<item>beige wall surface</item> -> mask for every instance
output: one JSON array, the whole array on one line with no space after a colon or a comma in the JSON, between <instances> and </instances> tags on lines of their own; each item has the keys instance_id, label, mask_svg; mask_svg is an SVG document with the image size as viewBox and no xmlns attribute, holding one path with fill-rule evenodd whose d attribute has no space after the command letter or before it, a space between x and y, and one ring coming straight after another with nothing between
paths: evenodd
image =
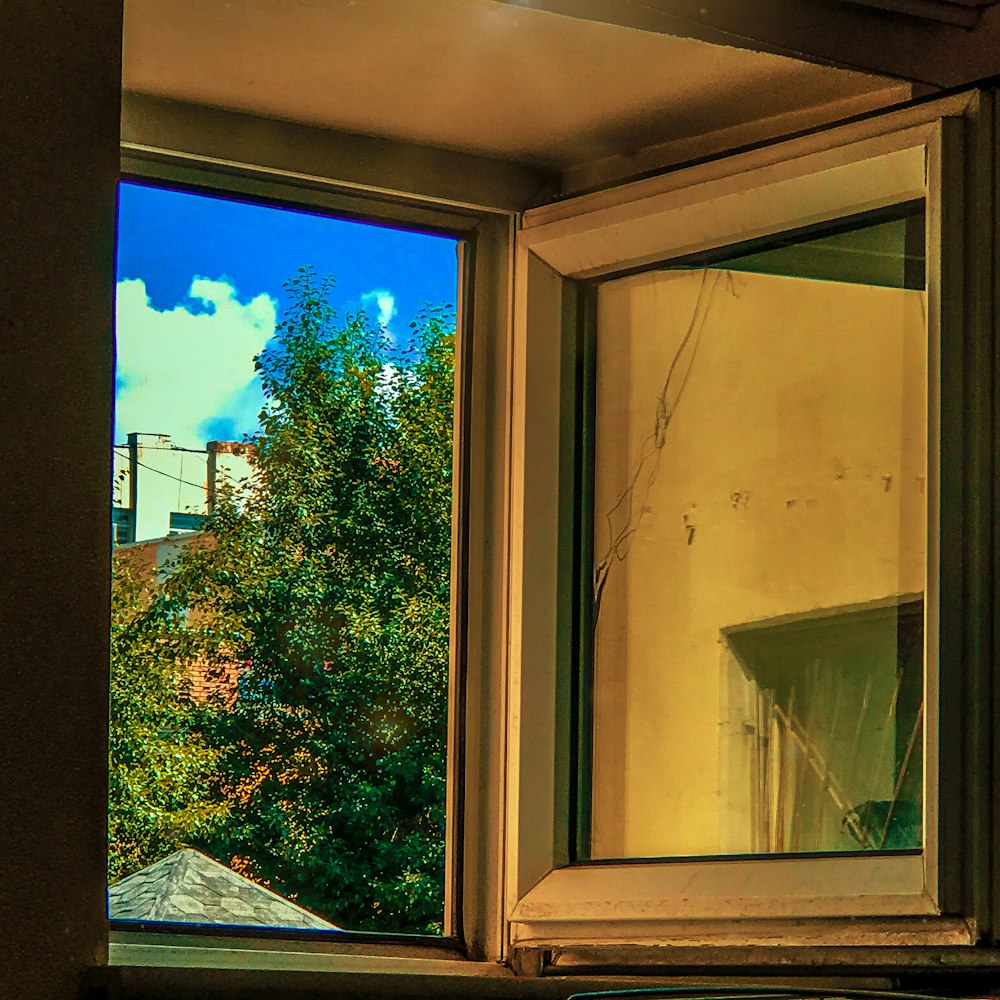
<instances>
[{"instance_id":1,"label":"beige wall surface","mask_svg":"<svg viewBox=\"0 0 1000 1000\"><path fill-rule=\"evenodd\" d=\"M168 435L141 435L137 452L136 484L137 490L136 543L167 537L170 533L170 516L172 512L206 515L209 509L209 498L214 488L245 489L252 473L251 466L245 457L232 451L219 451L212 477L208 451L175 448ZM112 458L112 505L129 508L132 471L128 449L116 446ZM234 443L222 442L226 447Z\"/></svg>"},{"instance_id":2,"label":"beige wall surface","mask_svg":"<svg viewBox=\"0 0 1000 1000\"><path fill-rule=\"evenodd\" d=\"M783 616L812 617L851 606L888 606L861 662L855 657L841 684L831 683L831 665L812 664L813 675L798 686L812 691L813 708L803 710L806 729L828 733L818 744L840 794L840 812L862 799L889 799L893 790L892 754L883 744L895 740L896 602L925 590L927 325L922 291L718 270L650 273L605 283L599 297L595 502L595 561L604 580L595 635L594 856L680 856L754 850L747 827L754 762L727 737L727 725L752 726L731 703L746 695L733 681L735 658L722 631ZM849 753L831 734L851 728L868 712ZM851 771L865 774L864 788L851 786ZM819 773L814 759L796 765ZM827 849L850 848L850 839Z\"/></svg>"}]
</instances>

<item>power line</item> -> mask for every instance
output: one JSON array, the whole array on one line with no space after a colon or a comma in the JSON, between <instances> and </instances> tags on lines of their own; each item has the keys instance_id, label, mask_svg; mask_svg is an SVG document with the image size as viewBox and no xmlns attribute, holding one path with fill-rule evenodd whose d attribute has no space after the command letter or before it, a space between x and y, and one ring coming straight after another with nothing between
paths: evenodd
<instances>
[{"instance_id":1,"label":"power line","mask_svg":"<svg viewBox=\"0 0 1000 1000\"><path fill-rule=\"evenodd\" d=\"M200 489L207 493L208 491L208 486L204 484L196 484L161 470L156 469L136 460L136 465L182 484L191 486L195 488Z\"/></svg>"},{"instance_id":2,"label":"power line","mask_svg":"<svg viewBox=\"0 0 1000 1000\"><path fill-rule=\"evenodd\" d=\"M142 445L138 446L143 450L160 450L182 452L202 454L208 454L208 449L197 449L185 448L173 445L163 446ZM130 445L126 444L117 444L113 445L113 449L129 449Z\"/></svg>"}]
</instances>

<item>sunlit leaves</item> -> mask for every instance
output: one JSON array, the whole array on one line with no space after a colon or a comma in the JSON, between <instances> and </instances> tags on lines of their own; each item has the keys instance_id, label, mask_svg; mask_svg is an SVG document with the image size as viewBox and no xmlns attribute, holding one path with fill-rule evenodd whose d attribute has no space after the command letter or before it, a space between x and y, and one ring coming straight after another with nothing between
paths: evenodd
<instances>
[{"instance_id":1,"label":"sunlit leaves","mask_svg":"<svg viewBox=\"0 0 1000 1000\"><path fill-rule=\"evenodd\" d=\"M338 319L329 302L330 285L303 268L288 285L295 304L256 365L264 395L253 482L245 491L223 491L208 525L215 544L188 547L144 614L156 616L128 649L119 641L118 669L153 660L166 678L194 655L241 665L235 703L186 708L167 684L157 705L126 707L127 691L119 691L123 715L174 711L164 732L180 736L191 766L170 773L192 778L187 799L205 814L184 816L180 837L344 927L389 931L440 931L444 902L444 846L452 469L454 318L447 310L428 310L415 325L411 345L401 351L362 314ZM117 614L125 624L131 608L124 590Z\"/></svg>"},{"instance_id":2,"label":"sunlit leaves","mask_svg":"<svg viewBox=\"0 0 1000 1000\"><path fill-rule=\"evenodd\" d=\"M197 837L208 835L226 821L231 807L219 789L220 750L205 733L211 708L196 709L185 696L187 678L184 663L193 659L199 647L197 630L190 628L184 612L169 595L157 592L152 568L143 564L132 551L117 552L113 567L111 648L112 652L109 794L109 876L113 881L163 857Z\"/></svg>"}]
</instances>

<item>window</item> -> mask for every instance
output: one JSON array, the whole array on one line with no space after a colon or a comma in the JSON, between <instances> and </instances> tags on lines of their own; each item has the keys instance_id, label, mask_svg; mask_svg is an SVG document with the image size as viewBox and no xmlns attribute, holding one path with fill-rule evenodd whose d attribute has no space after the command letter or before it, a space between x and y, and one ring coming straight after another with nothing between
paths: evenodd
<instances>
[{"instance_id":1,"label":"window","mask_svg":"<svg viewBox=\"0 0 1000 1000\"><path fill-rule=\"evenodd\" d=\"M896 133L892 122L870 124L849 142L838 134L704 166L530 212L524 219L513 284L513 342L508 342L505 258L513 226L504 212L392 204L359 195L350 207L420 227L444 229L467 241L462 276L468 352L459 360L456 467L455 574L464 575L451 698L464 719L463 758L449 760L457 796L446 885L461 890L447 946L460 956L520 961L534 949L555 969L577 970L604 946L621 966L636 957L627 947L661 944L876 944L897 931L913 944L970 944L978 934L957 882L954 833L942 819L960 786L938 779L954 750L939 734L956 730L957 688L940 680L955 666L956 623L942 595L942 581L956 579L945 541L957 542L954 500L938 473L957 445L940 431L960 397L939 393L953 359L940 345L963 327L943 318L941 282L953 280L939 253L946 211L943 125L918 122ZM602 324L602 312L641 318L641 293L656 301L667 286L684 287L687 301L667 317L684 332L696 310L701 282L718 284L734 309L766 285L809 290L790 297L825 296L849 333L855 298L877 297L902 316L889 364L868 364L840 339L825 346L837 364L814 366L817 379L917 388L910 396L892 395L871 447L898 447L897 464L866 482L893 517L873 531L891 557L879 586L750 611L733 606L714 616L710 699L695 698L692 722L719 730L696 765L729 795L715 815L728 817L726 834L694 845L666 841L661 824L649 846L612 842L601 819L646 822L642 802L632 817L607 800L627 773L601 745L628 737L627 720L599 703L618 654L588 640L584 601L596 564L595 505L610 463L596 459L632 433L629 420L601 419L594 390L601 378L663 376L640 352L665 346L641 335L652 323ZM237 169L223 178L210 168L146 153L128 163L148 177L288 201L295 184ZM165 948L193 963L245 965L246 953L218 940L208 960L186 936L129 932L112 934L112 961L162 963ZM355 969L362 960L328 941L290 945L252 944L254 965ZM710 524L681 507L675 522L682 558L700 549ZM754 509L758 488L727 486L722 510L737 519ZM882 752L858 751L869 771L847 774L854 729ZM409 972L428 971L441 953L393 955ZM781 496L780 514L808 517L810 495ZM601 339L634 338L641 359L607 348L601 370ZM652 564L635 590L669 587L671 574ZM904 465L921 500L904 505L900 494ZM791 352L795 321L771 329ZM342 203L344 192L311 191L328 208ZM709 470L713 449L703 443L695 472ZM639 702L662 696L647 686L632 695ZM753 390L773 392L773 370ZM374 946L342 938L369 958ZM809 313L814 301L781 307ZM657 473L657 488L672 488L673 480ZM719 363L691 369L709 377ZM662 320L655 301L645 315Z\"/></svg>"},{"instance_id":2,"label":"window","mask_svg":"<svg viewBox=\"0 0 1000 1000\"><path fill-rule=\"evenodd\" d=\"M923 715L923 596L926 572L927 337L922 205L889 223L881 212L817 233L778 236L764 246L710 263L687 259L596 286L592 498L591 644L581 650L594 667L582 686L593 694L593 724L579 780L590 806L582 859L916 850L921 846Z\"/></svg>"},{"instance_id":3,"label":"window","mask_svg":"<svg viewBox=\"0 0 1000 1000\"><path fill-rule=\"evenodd\" d=\"M135 532L113 557L109 907L113 921L441 935L452 930L445 889L453 486L457 240L154 186L125 183L120 198L116 405L115 490L129 501L118 528Z\"/></svg>"},{"instance_id":4,"label":"window","mask_svg":"<svg viewBox=\"0 0 1000 1000\"><path fill-rule=\"evenodd\" d=\"M10 107L14 141L4 158L12 164L14 197L7 202L10 242L5 271L13 294L6 295L2 325L9 333L9 413L18 430L7 437L13 450L11 513L5 520L19 536L12 540L10 560L21 568L7 577L9 886L15 905L6 921L10 933L9 973L28 993L78 990L83 968L103 960L106 932L103 923L100 791L105 779L99 702L106 631L101 609L108 546L98 537L108 515L88 516L109 490L100 476L111 442L101 431L110 415L100 408L109 397L108 298L112 179L117 141L116 49L119 41L114 4L49 20L44 39L54 57L40 64L20 27L43 41L38 18L12 10L16 29L7 37L20 49L11 67L23 82ZM951 810L950 843L941 845L938 857L945 861L962 851L983 895L955 893L942 878L942 911L980 919L991 910L989 884L996 869L995 810L989 767L971 777L963 759L978 747L987 759L994 751L995 696L988 682L993 669L995 119L988 92L981 105L951 132L951 155L970 163L944 176L931 164L946 197L945 215L932 218L941 200L931 198L930 245L943 230L949 256L929 266L929 314L945 316L940 357L930 359L943 373L941 440L929 442L948 472L941 498L941 559L928 553L932 567L959 553L959 559L941 567L941 601L932 592L925 599L940 604L940 638L930 640L942 657L940 674L948 686L927 704L936 704L940 718L928 718L929 733L942 732L936 749L956 765L949 742L962 746L960 765L944 769L943 781L929 756L925 781L940 802L962 806L948 790L958 787L968 799L968 807ZM552 849L570 812L551 805L573 785L543 745L524 748L511 770L512 828L536 823L550 839L514 838L509 854L480 826L468 839L462 869L473 874L475 855L486 896L498 895L495 872L509 872L515 904L552 869L566 867L564 852ZM254 973L189 977L187 990L172 990L166 977L149 977L147 993L173 995L314 988ZM490 632L472 600L468 615L477 639L467 644L474 652L506 646L504 581L475 561L479 545L469 546L472 580L490 579L493 588L479 601L493 608ZM532 701L551 650L541 650L541 672L512 677L513 735L522 734L515 713L535 703L545 708L523 719L554 745L566 746L563 732L551 734L554 718L544 696ZM503 409L477 405L475 468L506 482L505 453L488 431ZM491 768L503 748L471 748L470 793L505 785ZM477 268L505 274L483 261L491 245L498 249L511 225L485 226L482 212L461 231L481 239ZM396 171L397 157L365 160L353 175L366 184L390 186L385 176ZM559 572L558 557L544 547L560 536L544 523L518 552L545 551ZM497 905L494 919L466 922L467 941L483 942L485 927L498 928L512 911ZM25 528L40 503L52 532L49 545L38 546ZM237 189L249 172L235 170L231 148L215 183ZM495 381L487 381L487 399L507 399L505 363L493 365ZM243 161L274 168L261 143L243 144ZM956 962L964 970L991 962L991 948L977 949ZM498 717L503 687L474 675L490 695L484 700ZM489 506L474 482L465 500L471 518ZM502 317L506 304L503 279L488 311ZM502 548L508 535L503 530L471 533ZM550 782L544 794L532 795L532 771ZM491 810L467 802L469 825ZM798 145L784 146L778 157L791 161L803 151ZM231 135L231 122L220 113L216 134ZM995 923L979 924L985 940L995 940ZM121 962L121 936L113 936L112 960ZM553 374L532 342L543 379ZM478 354L492 354L490 338L476 340ZM955 217L961 180L969 199ZM933 297L935 281L945 280L944 302ZM452 187L468 193L470 169ZM557 635L551 644L559 653L572 635ZM532 616L538 586L522 604ZM163 173L163 162L130 162ZM519 406L535 388L518 385ZM960 986L944 976L935 984L946 990ZM517 644L521 643L522 620L512 622ZM841 133L840 142L857 140L858 131ZM570 685L573 674L560 674L558 682ZM192 962L170 951L167 960ZM256 131L268 133L270 125L257 122Z\"/></svg>"},{"instance_id":5,"label":"window","mask_svg":"<svg viewBox=\"0 0 1000 1000\"><path fill-rule=\"evenodd\" d=\"M444 915L435 935L413 925L383 926L380 936L358 934L329 909L320 928L309 906L296 911L302 900L269 900L271 929L260 919L242 914L199 929L191 922L160 923L114 922L111 935L112 965L160 965L168 952L172 962L219 965L342 969L345 965L371 970L390 954L390 971L479 975L497 973L497 968L474 960L499 954L501 926L495 874L486 868L482 845L498 844L502 734L492 722L503 681L496 603L503 586L503 549L482 541L501 537L502 484L483 477L483 468L502 468L506 414L503 389L507 307L502 290L507 272L512 224L506 189L483 185L483 205L453 204L408 193L412 180L401 170L400 186L389 195L275 169L263 172L252 166L155 148L145 144L123 152L125 173L143 183L339 216L349 228L367 222L383 227L372 232L406 237L400 228L432 234L422 239L447 247L452 283L449 299L456 302L454 434L450 527L451 640L449 644L446 825L442 897L435 902ZM165 528L173 512L204 514L208 528L218 509L256 462L253 444L224 431L216 421L185 458L185 477L181 477L175 448L149 453L175 462L164 470L176 478L190 479L201 488L160 513ZM244 664L239 660L214 671L195 669L182 686L188 698L211 698L225 711L240 683ZM185 121L178 133L202 152L212 149L202 110L170 108ZM188 533L160 543L168 571L182 550L197 550L204 534ZM127 447L118 460L120 506L129 504ZM205 861L181 854L170 863L196 880ZM273 125L270 148L279 159L287 148L284 126ZM261 151L260 121L246 121L256 148ZM424 936L393 937L391 931L421 931ZM227 135L238 145L238 122ZM258 208L260 214L280 214L273 208ZM330 170L339 154L331 146ZM290 935L297 944L276 940ZM215 878L231 878L213 868Z\"/></svg>"},{"instance_id":6,"label":"window","mask_svg":"<svg viewBox=\"0 0 1000 1000\"><path fill-rule=\"evenodd\" d=\"M975 937L946 918L939 818L940 631L938 522L940 132L930 126L743 169L708 166L529 214L519 250L518 387L525 414L515 436L515 633L510 902L514 943L532 949L609 942L800 941L806 921L843 941L842 917L923 918L927 943ZM751 916L761 937L731 922Z\"/></svg>"}]
</instances>

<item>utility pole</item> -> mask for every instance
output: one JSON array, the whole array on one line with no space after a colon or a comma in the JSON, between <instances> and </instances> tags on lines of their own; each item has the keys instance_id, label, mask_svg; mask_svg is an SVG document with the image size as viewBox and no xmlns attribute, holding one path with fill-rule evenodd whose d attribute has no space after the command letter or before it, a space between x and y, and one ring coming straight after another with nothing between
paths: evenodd
<instances>
[{"instance_id":1,"label":"utility pole","mask_svg":"<svg viewBox=\"0 0 1000 1000\"><path fill-rule=\"evenodd\" d=\"M136 540L137 531L138 491L138 456L139 446L138 441L139 433L131 432L127 436L129 471L129 497L127 535L127 542L133 544Z\"/></svg>"}]
</instances>

